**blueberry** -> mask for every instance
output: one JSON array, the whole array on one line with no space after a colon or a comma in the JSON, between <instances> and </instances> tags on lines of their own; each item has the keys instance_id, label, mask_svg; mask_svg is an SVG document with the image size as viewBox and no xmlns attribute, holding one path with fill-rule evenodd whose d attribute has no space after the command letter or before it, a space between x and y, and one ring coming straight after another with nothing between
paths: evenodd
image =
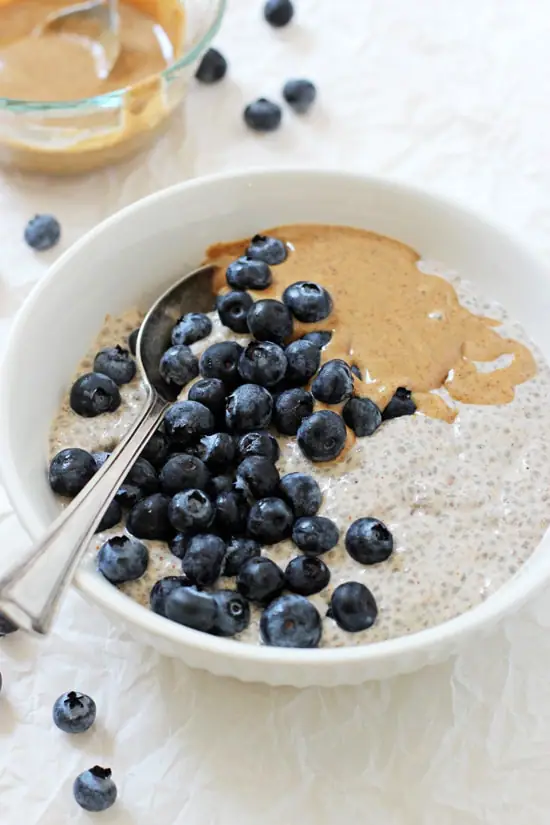
<instances>
[{"instance_id":1,"label":"blueberry","mask_svg":"<svg viewBox=\"0 0 550 825\"><path fill-rule=\"evenodd\" d=\"M313 413L310 417L305 419L300 426L297 435L297 442L304 455L313 461L322 462L335 459L343 450L346 442L346 428L342 418L332 411L322 410Z\"/></svg>"},{"instance_id":2,"label":"blueberry","mask_svg":"<svg viewBox=\"0 0 550 825\"><path fill-rule=\"evenodd\" d=\"M220 574L222 564L225 554L226 547L224 541L218 536L211 534L199 534L190 539L187 550L182 562L182 569L184 573L192 582L201 587L210 586L216 581Z\"/></svg>"},{"instance_id":3,"label":"blueberry","mask_svg":"<svg viewBox=\"0 0 550 825\"><path fill-rule=\"evenodd\" d=\"M263 260L246 256L242 256L228 265L226 272L226 279L229 286L236 290L262 290L267 288L272 282L272 273L267 263Z\"/></svg>"},{"instance_id":4,"label":"blueberry","mask_svg":"<svg viewBox=\"0 0 550 825\"><path fill-rule=\"evenodd\" d=\"M217 297L216 306L221 323L233 331L240 334L248 333L247 314L254 301L248 292L237 290L233 290Z\"/></svg>"},{"instance_id":5,"label":"blueberry","mask_svg":"<svg viewBox=\"0 0 550 825\"><path fill-rule=\"evenodd\" d=\"M186 577L180 576L168 576L157 581L153 586L150 592L150 606L153 611L160 615L165 616L166 602L168 595L178 588L189 586L190 582Z\"/></svg>"},{"instance_id":6,"label":"blueberry","mask_svg":"<svg viewBox=\"0 0 550 825\"><path fill-rule=\"evenodd\" d=\"M97 471L97 466L93 456L86 451L79 448L67 448L56 454L50 463L49 472L49 484L53 491L60 495L72 498L79 494Z\"/></svg>"},{"instance_id":7,"label":"blueberry","mask_svg":"<svg viewBox=\"0 0 550 825\"><path fill-rule=\"evenodd\" d=\"M276 130L280 125L282 117L282 111L279 105L263 97L252 102L245 107L243 115L246 125L254 131L267 132Z\"/></svg>"},{"instance_id":8,"label":"blueberry","mask_svg":"<svg viewBox=\"0 0 550 825\"><path fill-rule=\"evenodd\" d=\"M233 479L232 475L220 475L211 478L208 483L206 490L210 497L214 500L220 493L227 492L233 489Z\"/></svg>"},{"instance_id":9,"label":"blueberry","mask_svg":"<svg viewBox=\"0 0 550 825\"><path fill-rule=\"evenodd\" d=\"M226 389L223 381L217 378L205 378L196 382L189 388L188 397L189 400L198 402L207 407L212 413L216 417L223 415L225 411L226 395Z\"/></svg>"},{"instance_id":10,"label":"blueberry","mask_svg":"<svg viewBox=\"0 0 550 825\"><path fill-rule=\"evenodd\" d=\"M135 376L136 372L136 364L129 351L119 346L105 348L99 351L95 357L93 367L94 372L106 375L114 381L118 386L131 382Z\"/></svg>"},{"instance_id":11,"label":"blueberry","mask_svg":"<svg viewBox=\"0 0 550 825\"><path fill-rule=\"evenodd\" d=\"M261 555L261 548L259 543L252 539L241 537L233 537L227 545L226 552L223 564L222 575L227 576L236 576L243 564L251 558L258 557Z\"/></svg>"},{"instance_id":12,"label":"blueberry","mask_svg":"<svg viewBox=\"0 0 550 825\"><path fill-rule=\"evenodd\" d=\"M142 491L138 486L133 484L123 483L118 490L115 497L116 502L123 508L131 508L145 497L144 493Z\"/></svg>"},{"instance_id":13,"label":"blueberry","mask_svg":"<svg viewBox=\"0 0 550 825\"><path fill-rule=\"evenodd\" d=\"M238 457L241 461L248 457L253 455L262 456L269 459L271 462L276 463L280 456L280 449L277 441L272 434L266 431L257 431L245 434L238 440L237 447L237 453Z\"/></svg>"},{"instance_id":14,"label":"blueberry","mask_svg":"<svg viewBox=\"0 0 550 825\"><path fill-rule=\"evenodd\" d=\"M188 346L183 344L170 347L165 351L161 358L159 365L159 371L161 376L167 383L182 387L198 375L199 371L199 363L197 358Z\"/></svg>"},{"instance_id":15,"label":"blueberry","mask_svg":"<svg viewBox=\"0 0 550 825\"><path fill-rule=\"evenodd\" d=\"M287 538L291 535L294 518L292 511L283 500L275 497L268 497L258 501L251 507L248 518L247 529L250 536L263 544L272 545Z\"/></svg>"},{"instance_id":16,"label":"blueberry","mask_svg":"<svg viewBox=\"0 0 550 825\"><path fill-rule=\"evenodd\" d=\"M237 592L229 590L222 590L213 594L217 609L216 617L212 631L213 634L225 637L231 637L243 631L248 627L250 620L250 608L246 599Z\"/></svg>"},{"instance_id":17,"label":"blueberry","mask_svg":"<svg viewBox=\"0 0 550 825\"><path fill-rule=\"evenodd\" d=\"M164 419L165 430L169 440L184 447L203 435L211 434L215 428L215 421L212 412L202 403L195 401L181 401L173 404L168 410Z\"/></svg>"},{"instance_id":18,"label":"blueberry","mask_svg":"<svg viewBox=\"0 0 550 825\"><path fill-rule=\"evenodd\" d=\"M238 343L231 341L224 341L212 345L205 350L201 356L200 361L200 369L201 375L205 378L217 378L223 381L226 388L231 389L235 388L240 382L238 370L238 362L243 349Z\"/></svg>"},{"instance_id":19,"label":"blueberry","mask_svg":"<svg viewBox=\"0 0 550 825\"><path fill-rule=\"evenodd\" d=\"M128 337L128 347L132 355L136 356L137 350L137 340L139 335L140 329L138 328L132 331Z\"/></svg>"},{"instance_id":20,"label":"blueberry","mask_svg":"<svg viewBox=\"0 0 550 825\"><path fill-rule=\"evenodd\" d=\"M364 585L358 582L347 582L338 586L333 592L327 616L334 619L341 628L349 632L357 632L367 629L373 625L376 620L378 611L377 604L371 591Z\"/></svg>"},{"instance_id":21,"label":"blueberry","mask_svg":"<svg viewBox=\"0 0 550 825\"><path fill-rule=\"evenodd\" d=\"M246 251L246 255L250 258L258 261L262 261L269 265L277 265L283 263L287 257L288 251L285 243L277 238L260 234L256 234L252 239L250 244Z\"/></svg>"},{"instance_id":22,"label":"blueberry","mask_svg":"<svg viewBox=\"0 0 550 825\"><path fill-rule=\"evenodd\" d=\"M58 697L53 706L53 720L56 726L61 730L67 733L82 733L88 730L94 723L96 716L96 705L94 701L89 695L71 691Z\"/></svg>"},{"instance_id":23,"label":"blueberry","mask_svg":"<svg viewBox=\"0 0 550 825\"><path fill-rule=\"evenodd\" d=\"M411 396L411 392L402 386L396 389L392 398L382 413L382 419L387 420L403 416L415 414L416 410L416 405Z\"/></svg>"},{"instance_id":24,"label":"blueberry","mask_svg":"<svg viewBox=\"0 0 550 825\"><path fill-rule=\"evenodd\" d=\"M121 398L117 384L109 377L101 373L93 372L80 376L73 385L70 392L70 406L75 413L84 417L94 417L101 414L115 411L120 406Z\"/></svg>"},{"instance_id":25,"label":"blueberry","mask_svg":"<svg viewBox=\"0 0 550 825\"><path fill-rule=\"evenodd\" d=\"M164 463L168 455L168 441L162 430L156 430L153 434L142 450L141 457L148 461L157 468L160 468Z\"/></svg>"},{"instance_id":26,"label":"blueberry","mask_svg":"<svg viewBox=\"0 0 550 825\"><path fill-rule=\"evenodd\" d=\"M306 79L291 79L284 84L283 91L283 97L295 112L299 114L305 114L311 107L316 97L316 87L312 82Z\"/></svg>"},{"instance_id":27,"label":"blueberry","mask_svg":"<svg viewBox=\"0 0 550 825\"><path fill-rule=\"evenodd\" d=\"M122 512L120 503L113 499L109 504L98 525L95 531L97 533L110 529L119 523L122 518Z\"/></svg>"},{"instance_id":28,"label":"blueberry","mask_svg":"<svg viewBox=\"0 0 550 825\"><path fill-rule=\"evenodd\" d=\"M296 518L307 516L314 516L318 511L322 502L322 494L318 483L312 476L302 473L296 472L285 475L281 478L279 490L281 495L291 507Z\"/></svg>"},{"instance_id":29,"label":"blueberry","mask_svg":"<svg viewBox=\"0 0 550 825\"><path fill-rule=\"evenodd\" d=\"M247 599L261 605L266 605L282 592L284 585L284 574L277 564L267 557L260 556L251 558L242 565L238 573L236 581L238 591Z\"/></svg>"},{"instance_id":30,"label":"blueberry","mask_svg":"<svg viewBox=\"0 0 550 825\"><path fill-rule=\"evenodd\" d=\"M362 373L360 369L357 364L352 364L350 367L352 373L358 380L362 381L363 379Z\"/></svg>"},{"instance_id":31,"label":"blueberry","mask_svg":"<svg viewBox=\"0 0 550 825\"><path fill-rule=\"evenodd\" d=\"M271 394L263 387L253 384L243 384L235 390L227 400L226 414L225 418L227 429L238 434L265 428L270 425L273 406L273 400Z\"/></svg>"},{"instance_id":32,"label":"blueberry","mask_svg":"<svg viewBox=\"0 0 550 825\"><path fill-rule=\"evenodd\" d=\"M376 404L368 398L353 397L345 403L342 413L345 422L355 433L359 437L363 437L372 435L380 425L382 421L382 415Z\"/></svg>"},{"instance_id":33,"label":"blueberry","mask_svg":"<svg viewBox=\"0 0 550 825\"><path fill-rule=\"evenodd\" d=\"M236 475L236 486L249 498L256 499L265 498L277 492L280 478L279 473L275 465L267 458L260 456L249 456L242 461L237 468Z\"/></svg>"},{"instance_id":34,"label":"blueberry","mask_svg":"<svg viewBox=\"0 0 550 825\"><path fill-rule=\"evenodd\" d=\"M312 595L321 591L327 586L330 580L330 573L329 569L323 561L317 557L313 556L299 556L290 561L285 570L285 578L286 586L290 591L305 596Z\"/></svg>"},{"instance_id":35,"label":"blueberry","mask_svg":"<svg viewBox=\"0 0 550 825\"><path fill-rule=\"evenodd\" d=\"M92 455L94 459L96 466L97 470L101 469L105 463L110 457L111 453L103 451L93 452Z\"/></svg>"},{"instance_id":36,"label":"blueberry","mask_svg":"<svg viewBox=\"0 0 550 825\"><path fill-rule=\"evenodd\" d=\"M295 521L292 532L292 540L305 554L318 555L327 552L338 544L339 532L334 522L327 518L322 516L312 516L310 517L301 517Z\"/></svg>"},{"instance_id":37,"label":"blueberry","mask_svg":"<svg viewBox=\"0 0 550 825\"><path fill-rule=\"evenodd\" d=\"M214 509L212 503L206 493L198 489L189 489L175 494L170 503L168 511L168 517L173 527L179 532L188 531L198 532L206 529L212 523L214 516Z\"/></svg>"},{"instance_id":38,"label":"blueberry","mask_svg":"<svg viewBox=\"0 0 550 825\"><path fill-rule=\"evenodd\" d=\"M125 479L125 483L139 487L144 495L149 495L158 491L159 487L159 481L157 473L155 469L148 460L140 456L135 462Z\"/></svg>"},{"instance_id":39,"label":"blueberry","mask_svg":"<svg viewBox=\"0 0 550 825\"><path fill-rule=\"evenodd\" d=\"M313 344L320 349L323 349L330 341L332 337L332 332L328 331L312 331L304 334L300 340L304 340L308 341Z\"/></svg>"},{"instance_id":40,"label":"blueberry","mask_svg":"<svg viewBox=\"0 0 550 825\"><path fill-rule=\"evenodd\" d=\"M109 581L115 584L140 578L146 571L149 560L149 554L146 546L135 538L127 536L113 536L104 543L99 550L97 558L98 571Z\"/></svg>"},{"instance_id":41,"label":"blueberry","mask_svg":"<svg viewBox=\"0 0 550 825\"><path fill-rule=\"evenodd\" d=\"M313 381L311 388L311 392L316 399L326 404L337 404L342 402L351 397L354 388L353 377L349 365L341 359L333 359L324 364Z\"/></svg>"},{"instance_id":42,"label":"blueberry","mask_svg":"<svg viewBox=\"0 0 550 825\"><path fill-rule=\"evenodd\" d=\"M201 313L187 313L180 318L173 327L171 334L171 342L173 346L182 345L189 345L207 337L212 333L212 323L208 315Z\"/></svg>"},{"instance_id":43,"label":"blueberry","mask_svg":"<svg viewBox=\"0 0 550 825\"><path fill-rule=\"evenodd\" d=\"M277 28L286 26L292 19L294 12L293 4L288 0L266 0L264 7L264 17L269 24Z\"/></svg>"},{"instance_id":44,"label":"blueberry","mask_svg":"<svg viewBox=\"0 0 550 825\"><path fill-rule=\"evenodd\" d=\"M282 380L285 375L287 367L287 359L282 348L270 341L253 341L246 347L239 360L239 372L244 381L266 387L272 387Z\"/></svg>"},{"instance_id":45,"label":"blueberry","mask_svg":"<svg viewBox=\"0 0 550 825\"><path fill-rule=\"evenodd\" d=\"M35 250L40 251L45 251L54 247L59 241L61 233L61 228L59 222L53 215L45 214L39 214L29 220L24 231L24 239L29 246Z\"/></svg>"},{"instance_id":46,"label":"blueberry","mask_svg":"<svg viewBox=\"0 0 550 825\"><path fill-rule=\"evenodd\" d=\"M229 491L218 494L214 504L215 512L214 526L216 530L220 535L231 536L236 536L245 532L247 522L248 510L244 497L237 491Z\"/></svg>"},{"instance_id":47,"label":"blueberry","mask_svg":"<svg viewBox=\"0 0 550 825\"><path fill-rule=\"evenodd\" d=\"M209 48L204 54L195 73L195 78L201 82L207 84L212 84L218 82L225 76L227 69L227 62L224 56L215 48Z\"/></svg>"},{"instance_id":48,"label":"blueberry","mask_svg":"<svg viewBox=\"0 0 550 825\"><path fill-rule=\"evenodd\" d=\"M218 472L230 469L234 461L236 452L236 446L233 437L224 432L211 435L203 436L199 443L200 453L201 457L208 469L214 472ZM192 486L201 486L199 485L189 485Z\"/></svg>"},{"instance_id":49,"label":"blueberry","mask_svg":"<svg viewBox=\"0 0 550 825\"><path fill-rule=\"evenodd\" d=\"M271 341L281 346L293 332L293 321L289 310L282 302L272 299L263 299L254 303L248 312L247 319L249 331L259 341Z\"/></svg>"},{"instance_id":50,"label":"blueberry","mask_svg":"<svg viewBox=\"0 0 550 825\"><path fill-rule=\"evenodd\" d=\"M374 518L360 518L352 523L348 529L345 540L346 550L353 559L362 564L369 565L382 562L389 558L393 550L393 536L384 523Z\"/></svg>"},{"instance_id":51,"label":"blueberry","mask_svg":"<svg viewBox=\"0 0 550 825\"><path fill-rule=\"evenodd\" d=\"M329 316L333 308L332 300L328 292L319 284L307 281L300 281L292 284L285 289L281 299L299 321L309 323L319 322Z\"/></svg>"},{"instance_id":52,"label":"blueberry","mask_svg":"<svg viewBox=\"0 0 550 825\"><path fill-rule=\"evenodd\" d=\"M197 591L194 587L180 587L170 591L165 600L165 616L171 620L190 628L206 632L212 632L218 611L216 602L211 594Z\"/></svg>"},{"instance_id":53,"label":"blueberry","mask_svg":"<svg viewBox=\"0 0 550 825\"><path fill-rule=\"evenodd\" d=\"M182 560L187 550L187 549L191 535L188 533L178 533L170 540L169 544L171 553Z\"/></svg>"},{"instance_id":54,"label":"blueberry","mask_svg":"<svg viewBox=\"0 0 550 825\"><path fill-rule=\"evenodd\" d=\"M111 777L111 769L95 766L78 775L73 784L73 794L76 801L85 811L96 812L107 810L113 805L117 797L117 788Z\"/></svg>"},{"instance_id":55,"label":"blueberry","mask_svg":"<svg viewBox=\"0 0 550 825\"><path fill-rule=\"evenodd\" d=\"M286 435L296 435L302 421L311 415L313 411L314 401L311 393L300 387L283 391L277 395L274 402L273 421L279 432Z\"/></svg>"},{"instance_id":56,"label":"blueberry","mask_svg":"<svg viewBox=\"0 0 550 825\"><path fill-rule=\"evenodd\" d=\"M184 453L172 455L165 464L160 473L160 483L162 492L168 495L173 495L186 489L193 488L201 490L205 490L210 477L208 470L202 460L195 456Z\"/></svg>"},{"instance_id":57,"label":"blueberry","mask_svg":"<svg viewBox=\"0 0 550 825\"><path fill-rule=\"evenodd\" d=\"M169 539L174 533L168 518L168 510L169 500L164 494L156 493L141 500L130 510L127 521L127 528L130 533L139 538L165 540Z\"/></svg>"},{"instance_id":58,"label":"blueberry","mask_svg":"<svg viewBox=\"0 0 550 825\"><path fill-rule=\"evenodd\" d=\"M15 632L18 628L16 624L12 622L9 618L2 613L0 613L0 638Z\"/></svg>"},{"instance_id":59,"label":"blueberry","mask_svg":"<svg viewBox=\"0 0 550 825\"><path fill-rule=\"evenodd\" d=\"M285 377L289 384L299 386L305 386L316 373L320 365L320 349L313 342L302 339L298 339L287 346L285 350L288 365Z\"/></svg>"},{"instance_id":60,"label":"blueberry","mask_svg":"<svg viewBox=\"0 0 550 825\"><path fill-rule=\"evenodd\" d=\"M273 601L263 613L260 622L260 629L262 640L267 645L279 647L302 648L313 648L318 646L322 635L322 623L320 615L315 606L307 599L300 595L292 594L287 594Z\"/></svg>"}]
</instances>

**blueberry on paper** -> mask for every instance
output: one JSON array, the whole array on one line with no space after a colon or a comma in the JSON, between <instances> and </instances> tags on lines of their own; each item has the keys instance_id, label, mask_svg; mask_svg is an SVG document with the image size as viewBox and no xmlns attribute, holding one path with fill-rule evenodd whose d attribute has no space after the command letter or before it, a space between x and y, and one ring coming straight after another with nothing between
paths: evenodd
<instances>
[{"instance_id":1,"label":"blueberry on paper","mask_svg":"<svg viewBox=\"0 0 550 825\"><path fill-rule=\"evenodd\" d=\"M81 733L87 731L94 723L96 716L96 705L93 699L88 695L74 691L70 691L61 695L54 703L52 714L55 725L61 730L67 733Z\"/></svg>"},{"instance_id":2,"label":"blueberry on paper","mask_svg":"<svg viewBox=\"0 0 550 825\"><path fill-rule=\"evenodd\" d=\"M280 28L286 26L292 19L294 12L294 8L291 0L266 0L264 7L264 16L267 22L272 26L276 28Z\"/></svg>"},{"instance_id":3,"label":"blueberry on paper","mask_svg":"<svg viewBox=\"0 0 550 825\"><path fill-rule=\"evenodd\" d=\"M202 83L210 85L220 81L225 75L227 71L227 62L224 56L217 49L210 47L204 54L195 73L195 78Z\"/></svg>"},{"instance_id":4,"label":"blueberry on paper","mask_svg":"<svg viewBox=\"0 0 550 825\"><path fill-rule=\"evenodd\" d=\"M24 240L31 248L37 251L45 251L54 247L59 241L61 233L61 228L59 222L53 215L45 214L39 214L30 219L24 231Z\"/></svg>"},{"instance_id":5,"label":"blueberry on paper","mask_svg":"<svg viewBox=\"0 0 550 825\"><path fill-rule=\"evenodd\" d=\"M84 810L91 812L105 811L113 805L117 797L117 788L112 778L110 769L95 766L77 776L73 785L73 794L76 801Z\"/></svg>"},{"instance_id":6,"label":"blueberry on paper","mask_svg":"<svg viewBox=\"0 0 550 825\"><path fill-rule=\"evenodd\" d=\"M283 91L283 98L296 113L300 114L304 114L308 112L316 98L316 87L312 82L306 79L291 79L284 84Z\"/></svg>"},{"instance_id":7,"label":"blueberry on paper","mask_svg":"<svg viewBox=\"0 0 550 825\"><path fill-rule=\"evenodd\" d=\"M276 130L280 125L282 117L282 111L279 105L267 99L262 97L247 105L243 114L244 120L247 126L251 129L258 132L268 132Z\"/></svg>"}]
</instances>

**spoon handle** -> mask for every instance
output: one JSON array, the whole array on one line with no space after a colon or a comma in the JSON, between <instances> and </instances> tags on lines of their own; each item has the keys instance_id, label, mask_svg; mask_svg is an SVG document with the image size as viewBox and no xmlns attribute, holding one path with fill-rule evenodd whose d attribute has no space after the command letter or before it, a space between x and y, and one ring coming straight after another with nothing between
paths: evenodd
<instances>
[{"instance_id":1,"label":"spoon handle","mask_svg":"<svg viewBox=\"0 0 550 825\"><path fill-rule=\"evenodd\" d=\"M86 551L96 528L113 497L140 452L162 417L168 405L155 393L150 393L146 404L132 428L113 454L82 491L60 515L49 528L45 535L34 547L26 558L12 566L0 579L0 609L21 628L43 634L49 631L59 602L68 586L79 563Z\"/></svg>"}]
</instances>

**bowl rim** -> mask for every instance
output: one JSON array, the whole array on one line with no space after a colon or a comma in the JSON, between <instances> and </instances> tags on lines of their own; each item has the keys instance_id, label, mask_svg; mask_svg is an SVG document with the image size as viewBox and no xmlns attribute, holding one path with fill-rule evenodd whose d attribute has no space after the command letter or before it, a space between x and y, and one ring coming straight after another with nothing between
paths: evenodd
<instances>
[{"instance_id":1,"label":"bowl rim","mask_svg":"<svg viewBox=\"0 0 550 825\"><path fill-rule=\"evenodd\" d=\"M524 563L518 572L484 602L447 621L411 634L362 645L302 650L255 645L209 635L172 622L143 607L102 579L98 572L80 568L75 575L74 584L87 597L110 614L114 614L145 633L178 645L236 661L293 667L312 666L322 669L361 661L364 665L410 655L453 642L478 630L490 620L499 618L524 602L550 578L550 553L535 565L531 564L532 556ZM396 194L400 193L475 221L515 246L534 268L547 273L549 268L513 232L458 202L409 184L346 170L292 166L269 169L255 168L218 173L184 181L140 199L102 221L64 252L32 290L14 319L0 364L0 386L6 386L9 366L24 343L23 330L39 307L42 294L62 273L75 271L72 262L104 231L161 201L169 200L183 191L191 192L202 187L233 182L249 185L252 177L255 181L283 175L323 178L329 186L331 181L344 179ZM13 510L35 542L46 527L35 511L31 496L27 494L24 481L19 475L12 453L8 425L7 393L0 393L0 450L2 479Z\"/></svg>"}]
</instances>

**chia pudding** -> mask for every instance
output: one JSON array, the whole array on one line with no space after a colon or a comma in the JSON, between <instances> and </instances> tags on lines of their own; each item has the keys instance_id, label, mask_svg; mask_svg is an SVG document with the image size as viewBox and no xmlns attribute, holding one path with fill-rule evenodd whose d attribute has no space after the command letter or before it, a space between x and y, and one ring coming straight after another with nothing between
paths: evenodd
<instances>
[{"instance_id":1,"label":"chia pudding","mask_svg":"<svg viewBox=\"0 0 550 825\"><path fill-rule=\"evenodd\" d=\"M321 647L364 644L409 634L442 623L476 606L512 577L535 549L549 525L550 451L540 433L550 429L550 370L535 346L499 304L483 299L472 283L439 265L421 259L409 246L365 231L338 227L297 225L270 230L266 235L285 242L287 259L271 266L272 279L264 290L248 289L253 300L279 299L288 286L307 277L326 288L334 303L327 317L312 323L296 321L289 342L312 331L331 331L332 339L321 349L321 364L341 358L354 367L353 395L371 399L383 412L401 390L411 397L412 413L386 419L370 436L358 437L348 427L345 445L335 460L313 463L303 452L296 437L270 428L280 447L279 474L303 473L316 479L323 495L318 515L329 518L339 530L338 544L319 556L331 571L329 585L308 598L322 617ZM50 456L77 446L91 453L110 452L130 428L146 397L139 375L121 386L119 407L90 419L73 412L69 390L51 429ZM365 584L376 600L378 612L372 627L349 633L327 612L335 588L348 581ZM362 565L346 550L346 532L355 521L369 516L382 521L393 535L393 552L381 563ZM140 539L149 551L148 567L141 577L116 585L130 597L149 608L151 588L160 578L182 575L182 560L171 553L167 541ZM98 337L76 370L76 378L92 371L96 353L104 347L128 347L128 338L144 317L138 309L130 309L120 317L107 317ZM226 267L246 251L249 241L211 246L206 259L218 267L217 294L227 294ZM235 341L246 348L253 336L228 329L213 310L209 335L189 345L198 357L216 342ZM301 555L294 541L287 538L260 550L284 570L291 559ZM250 624L234 638L259 644L262 608L252 604ZM94 555L112 536L128 535L125 512L120 523L97 534L90 550ZM235 589L235 578L220 576L207 590ZM343 403L323 404L316 397L315 408L342 413ZM186 399L198 375L182 389L180 400Z\"/></svg>"}]
</instances>

